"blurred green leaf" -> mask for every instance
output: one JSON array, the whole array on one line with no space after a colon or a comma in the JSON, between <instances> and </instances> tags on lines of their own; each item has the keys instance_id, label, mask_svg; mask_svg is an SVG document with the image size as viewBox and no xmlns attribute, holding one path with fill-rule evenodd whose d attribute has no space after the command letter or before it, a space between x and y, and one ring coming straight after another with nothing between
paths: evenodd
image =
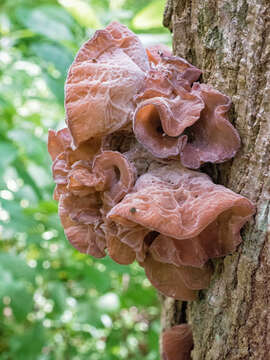
<instances>
[{"instance_id":1,"label":"blurred green leaf","mask_svg":"<svg viewBox=\"0 0 270 360\"><path fill-rule=\"evenodd\" d=\"M1 253L0 254L0 263L1 267L5 269L5 271L9 271L15 279L25 279L32 282L34 279L34 271L27 265L25 261L18 256L13 255L6 253L7 254Z\"/></svg>"},{"instance_id":2,"label":"blurred green leaf","mask_svg":"<svg viewBox=\"0 0 270 360\"><path fill-rule=\"evenodd\" d=\"M10 341L10 345L12 350L12 354L16 360L34 360L41 359L40 355L43 347L46 343L46 337L44 329L41 323L36 323L33 327L28 329L22 334L17 334L12 337Z\"/></svg>"},{"instance_id":3,"label":"blurred green leaf","mask_svg":"<svg viewBox=\"0 0 270 360\"><path fill-rule=\"evenodd\" d=\"M48 284L48 291L47 296L53 300L54 302L54 311L57 313L63 313L67 305L66 300L68 296L68 294L64 285L58 282L54 281L53 283L53 281Z\"/></svg>"},{"instance_id":4,"label":"blurred green leaf","mask_svg":"<svg viewBox=\"0 0 270 360\"><path fill-rule=\"evenodd\" d=\"M33 307L33 299L31 293L25 289L25 285L21 282L16 282L13 280L11 278L9 282L2 282L0 285L0 299L6 297L10 297L10 306L13 312L13 314L18 322L24 321L25 318L32 309Z\"/></svg>"},{"instance_id":5,"label":"blurred green leaf","mask_svg":"<svg viewBox=\"0 0 270 360\"><path fill-rule=\"evenodd\" d=\"M51 76L50 74L46 73L45 72L44 77L48 86L52 92L55 96L59 104L63 105L64 103L64 91L65 77L62 76L57 79Z\"/></svg>"},{"instance_id":6,"label":"blurred green leaf","mask_svg":"<svg viewBox=\"0 0 270 360\"><path fill-rule=\"evenodd\" d=\"M59 3L83 26L89 27L94 29L98 29L102 26L99 20L99 19L91 5L81 0L59 0Z\"/></svg>"},{"instance_id":7,"label":"blurred green leaf","mask_svg":"<svg viewBox=\"0 0 270 360\"><path fill-rule=\"evenodd\" d=\"M11 143L5 142L1 142L0 145L1 162L0 163L0 172L2 168L2 174L4 170L16 157L17 155L17 148Z\"/></svg>"},{"instance_id":8,"label":"blurred green leaf","mask_svg":"<svg viewBox=\"0 0 270 360\"><path fill-rule=\"evenodd\" d=\"M39 34L49 38L53 40L65 41L72 41L74 38L72 33L68 27L72 23L67 13L64 12L64 10L56 6L48 5L46 6L41 6L32 8L20 7L16 10L16 15L18 19L23 25L37 34Z\"/></svg>"},{"instance_id":9,"label":"blurred green leaf","mask_svg":"<svg viewBox=\"0 0 270 360\"><path fill-rule=\"evenodd\" d=\"M153 28L158 28L161 26L162 22L164 7L164 2L159 0L155 0L149 4L138 13L134 18L132 23L135 29L143 29L145 30Z\"/></svg>"},{"instance_id":10,"label":"blurred green leaf","mask_svg":"<svg viewBox=\"0 0 270 360\"><path fill-rule=\"evenodd\" d=\"M63 76L67 76L67 71L73 60L73 54L66 48L57 43L41 42L34 42L30 48L36 56L42 59L48 63L52 63L55 67Z\"/></svg>"}]
</instances>

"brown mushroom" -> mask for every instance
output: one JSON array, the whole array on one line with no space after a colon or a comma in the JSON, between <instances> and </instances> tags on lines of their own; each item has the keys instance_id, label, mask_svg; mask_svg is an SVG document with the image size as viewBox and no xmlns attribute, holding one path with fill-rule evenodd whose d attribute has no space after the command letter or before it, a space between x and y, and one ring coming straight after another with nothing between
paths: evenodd
<instances>
[{"instance_id":1,"label":"brown mushroom","mask_svg":"<svg viewBox=\"0 0 270 360\"><path fill-rule=\"evenodd\" d=\"M203 101L198 96L191 93L182 88L178 90L178 95L173 99L167 99L163 97L158 97L149 99L143 102L138 106L134 115L133 130L137 140L155 156L161 158L178 155L185 145L187 138L186 136L178 137L188 127L195 123L199 118L204 105Z\"/></svg>"},{"instance_id":2,"label":"brown mushroom","mask_svg":"<svg viewBox=\"0 0 270 360\"><path fill-rule=\"evenodd\" d=\"M170 297L184 301L191 301L197 299L197 291L194 290L187 287L182 278L181 268L168 264L161 263L154 260L150 255L147 256L145 261L141 264L144 268L146 275L150 281L153 286L157 289L163 294Z\"/></svg>"},{"instance_id":3,"label":"brown mushroom","mask_svg":"<svg viewBox=\"0 0 270 360\"><path fill-rule=\"evenodd\" d=\"M207 162L220 163L234 157L240 146L240 138L237 131L228 120L228 112L232 103L229 98L213 88L212 86L204 84L195 83L192 88L192 92L201 97L205 104L205 107L202 112L200 119L189 128L187 129L188 141L181 151L181 161L184 166L195 169L199 168L201 164Z\"/></svg>"},{"instance_id":4,"label":"brown mushroom","mask_svg":"<svg viewBox=\"0 0 270 360\"><path fill-rule=\"evenodd\" d=\"M179 87L183 87L189 90L193 82L197 81L202 73L202 71L188 62L184 59L180 57L176 56L167 56L161 55L161 62L173 75L171 79L172 84L177 90Z\"/></svg>"},{"instance_id":5,"label":"brown mushroom","mask_svg":"<svg viewBox=\"0 0 270 360\"><path fill-rule=\"evenodd\" d=\"M67 238L74 247L81 252L91 255L98 258L106 256L104 250L106 246L105 237L99 235L101 234L94 230L99 226L101 220L101 216L99 212L99 200L95 194L89 195L88 197L80 198L70 194L65 194L60 196L59 205L59 216Z\"/></svg>"},{"instance_id":6,"label":"brown mushroom","mask_svg":"<svg viewBox=\"0 0 270 360\"><path fill-rule=\"evenodd\" d=\"M142 85L145 75L144 71L148 69L148 61L146 53L136 35L123 25L114 22L105 29L96 32L92 39L85 43L79 51L69 71L66 83L65 92L65 103L67 119L67 123L76 146L92 137L99 137L113 132L126 126L131 120L131 114L134 109L133 97L138 91Z\"/></svg>"},{"instance_id":7,"label":"brown mushroom","mask_svg":"<svg viewBox=\"0 0 270 360\"><path fill-rule=\"evenodd\" d=\"M116 263L127 265L132 263L135 259L136 255L132 248L124 243L124 242L120 240L119 233L117 233L116 227L114 227L110 226L106 228L106 241L109 255ZM114 231L111 230L113 229Z\"/></svg>"},{"instance_id":8,"label":"brown mushroom","mask_svg":"<svg viewBox=\"0 0 270 360\"><path fill-rule=\"evenodd\" d=\"M123 251L127 252L128 247L132 252L133 260L137 259L140 263L144 261L150 244L147 243L147 239L149 240L148 234L152 232L148 229L143 227L128 221L124 225L118 224L114 224L115 228L114 238L117 239L115 247L121 245L117 245L120 241L124 246ZM126 256L118 252L119 253L114 252L114 256L113 258L116 262L121 263L123 262L122 258ZM113 240L109 240L111 241L111 246L114 246ZM109 254L111 252L108 245Z\"/></svg>"},{"instance_id":9,"label":"brown mushroom","mask_svg":"<svg viewBox=\"0 0 270 360\"><path fill-rule=\"evenodd\" d=\"M53 160L52 171L54 180L56 184L56 188L54 194L54 199L59 200L61 194L67 193L67 186L71 186L69 183L71 182L70 178L75 180L75 173L79 170L81 178L83 172L81 164L83 163L85 169L90 168L94 157L100 150L101 146L101 138L91 139L81 144L78 148L74 149L72 143L72 138L68 129L65 128L58 131L49 130L48 141L48 150ZM85 191L85 187L79 190ZM78 182L78 175L76 180Z\"/></svg>"},{"instance_id":10,"label":"brown mushroom","mask_svg":"<svg viewBox=\"0 0 270 360\"><path fill-rule=\"evenodd\" d=\"M163 70L163 73L167 73L167 77L169 77L172 85L177 88L180 86L189 89L193 82L197 81L202 73L202 71L194 66L184 59L180 57L172 55L170 49L164 45L161 44L148 47L146 50L150 63L154 64L156 68Z\"/></svg>"},{"instance_id":11,"label":"brown mushroom","mask_svg":"<svg viewBox=\"0 0 270 360\"><path fill-rule=\"evenodd\" d=\"M141 176L137 181L133 192L125 196L125 198L108 213L108 218L113 221L124 226L128 222L132 222L156 232L157 236L147 249L151 256L147 261L152 263L156 262L165 269L168 264L174 265L169 268L173 271L175 267L191 266L202 268L209 258L220 257L228 254L234 251L241 241L240 229L253 214L255 209L252 203L241 195L236 194L222 186L213 184L210 178L205 174L195 172L182 167L174 160L168 165L153 165L149 172ZM152 279L157 274L153 271ZM156 285L155 278L152 282ZM131 209L136 209L132 213ZM147 274L147 264L145 268Z\"/></svg>"},{"instance_id":12,"label":"brown mushroom","mask_svg":"<svg viewBox=\"0 0 270 360\"><path fill-rule=\"evenodd\" d=\"M141 42L137 36L130 30L126 26L115 21L114 21L106 27L106 30L110 32L115 42L130 58L141 70L145 72L149 70L149 64L146 51L143 47Z\"/></svg>"},{"instance_id":13,"label":"brown mushroom","mask_svg":"<svg viewBox=\"0 0 270 360\"><path fill-rule=\"evenodd\" d=\"M124 155L118 152L114 151L104 151L94 159L93 170L97 178L103 178L104 182L101 188L96 190L104 190L104 196L110 204L112 206L121 200L129 191L133 185L135 180L136 172L135 168L132 166Z\"/></svg>"},{"instance_id":14,"label":"brown mushroom","mask_svg":"<svg viewBox=\"0 0 270 360\"><path fill-rule=\"evenodd\" d=\"M69 148L71 148L72 142L72 138L68 128L64 128L58 131L50 130L49 129L48 136L48 151L52 159L53 162L59 154L63 152Z\"/></svg>"},{"instance_id":15,"label":"brown mushroom","mask_svg":"<svg viewBox=\"0 0 270 360\"><path fill-rule=\"evenodd\" d=\"M48 149L53 161L52 169L56 187L54 195L59 202L59 213L67 238L79 251L103 258L107 247L109 255L117 262L127 265L137 259L152 283L161 292L176 299L191 300L196 297L196 291L210 285L211 267L206 263L208 259L225 255L233 251L241 241L240 229L255 211L252 203L247 199L219 185L215 185L207 175L186 169L181 165L196 169L206 162L222 163L234 156L240 145L239 135L228 120L229 98L208 85L196 83L202 72L184 59L172 55L169 49L161 45L150 47L145 51L136 35L123 25L113 22L103 30L97 32L79 51L69 71L65 89L66 120L69 129L49 132ZM173 359L166 350L163 357L167 360ZM174 159L180 155L182 165ZM136 173L139 177L135 185Z\"/></svg>"},{"instance_id":16,"label":"brown mushroom","mask_svg":"<svg viewBox=\"0 0 270 360\"><path fill-rule=\"evenodd\" d=\"M190 267L186 266L177 266L157 261L153 258L150 250L144 261L140 263L143 267L148 278L154 287L158 289L162 293L167 296L184 301L189 301L197 299L197 290L204 289L209 287L212 271L211 267L207 265L201 268Z\"/></svg>"},{"instance_id":17,"label":"brown mushroom","mask_svg":"<svg viewBox=\"0 0 270 360\"><path fill-rule=\"evenodd\" d=\"M162 44L155 44L157 45L153 45L146 48L146 50L149 61L156 65L161 62L161 57L164 56L168 56L168 57L172 55L171 50L166 45Z\"/></svg>"},{"instance_id":18,"label":"brown mushroom","mask_svg":"<svg viewBox=\"0 0 270 360\"><path fill-rule=\"evenodd\" d=\"M164 331L162 335L162 360L191 360L191 352L193 345L193 339L191 326L187 324L180 324L173 327L169 329Z\"/></svg>"},{"instance_id":19,"label":"brown mushroom","mask_svg":"<svg viewBox=\"0 0 270 360\"><path fill-rule=\"evenodd\" d=\"M123 218L132 221L168 236L180 240L193 238L198 235L210 224L220 216L223 216L219 224L219 230L222 231L219 235L223 241L229 244L238 243L240 238L239 230L254 212L254 207L250 201L242 196L231 191L223 186L214 184L209 177L205 174L189 170L183 167L175 161L171 161L168 165L153 164L149 172L138 179L133 192L125 196L121 203L115 206L108 215L112 220L120 222ZM133 214L129 211L133 206L137 211Z\"/></svg>"}]
</instances>

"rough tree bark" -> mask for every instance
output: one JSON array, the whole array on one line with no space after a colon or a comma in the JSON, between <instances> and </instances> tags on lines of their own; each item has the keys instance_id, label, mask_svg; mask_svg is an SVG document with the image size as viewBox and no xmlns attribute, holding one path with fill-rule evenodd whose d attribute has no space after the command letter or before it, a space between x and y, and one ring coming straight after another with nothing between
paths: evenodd
<instances>
[{"instance_id":1,"label":"rough tree bark","mask_svg":"<svg viewBox=\"0 0 270 360\"><path fill-rule=\"evenodd\" d=\"M164 25L170 28L173 34L173 45L174 53L185 58L203 70L203 82L212 84L218 89L232 98L231 120L239 131L242 141L242 148L232 162L207 168L214 180L247 197L257 204L257 213L252 222L242 230L243 242L236 253L214 262L215 272L209 289L200 292L198 300L187 304L167 299L163 300L162 324L164 328L186 321L192 325L195 345L192 354L194 360L209 359L263 359L270 359L270 211L270 46L270 0L168 0L164 16Z\"/></svg>"}]
</instances>

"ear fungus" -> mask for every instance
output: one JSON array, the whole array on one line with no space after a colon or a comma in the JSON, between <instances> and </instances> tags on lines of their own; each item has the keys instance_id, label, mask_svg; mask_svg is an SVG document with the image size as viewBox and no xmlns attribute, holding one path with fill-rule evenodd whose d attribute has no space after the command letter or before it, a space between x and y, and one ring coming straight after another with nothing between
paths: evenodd
<instances>
[{"instance_id":1,"label":"ear fungus","mask_svg":"<svg viewBox=\"0 0 270 360\"><path fill-rule=\"evenodd\" d=\"M191 326L187 324L183 324L177 325L169 329L164 331L162 335L162 360L191 360L191 352L193 345L193 340Z\"/></svg>"},{"instance_id":2,"label":"ear fungus","mask_svg":"<svg viewBox=\"0 0 270 360\"><path fill-rule=\"evenodd\" d=\"M101 218L98 208L98 199L94 196L90 196L82 198L75 197L74 195L68 194L60 195L59 208L59 216L65 231L65 234L70 243L78 250L83 253L89 254L95 257L100 258L106 255L104 251L106 246L104 236L99 236L95 230L95 228L99 225Z\"/></svg>"},{"instance_id":3,"label":"ear fungus","mask_svg":"<svg viewBox=\"0 0 270 360\"><path fill-rule=\"evenodd\" d=\"M104 179L103 189L110 198L113 203L114 204L120 201L131 189L135 180L135 170L125 157L125 156L118 152L112 151L104 151L96 157L94 161L93 170L97 177L103 177Z\"/></svg>"},{"instance_id":4,"label":"ear fungus","mask_svg":"<svg viewBox=\"0 0 270 360\"><path fill-rule=\"evenodd\" d=\"M134 105L132 99L142 85L145 76L144 72L149 68L146 52L136 35L131 32L127 27L116 22L114 22L105 29L97 31L92 38L81 47L69 71L65 88L65 103L67 119L67 124L73 137L74 143L77 146L90 138L100 137L113 132L126 126L131 120L131 113L134 109Z\"/></svg>"},{"instance_id":5,"label":"ear fungus","mask_svg":"<svg viewBox=\"0 0 270 360\"><path fill-rule=\"evenodd\" d=\"M152 284L166 295L182 300L191 300L197 295L193 292L186 289L195 290L206 288L209 284L211 273L211 268L205 264L211 258L224 256L234 251L237 245L241 242L240 229L243 225L254 213L254 206L245 198L236 194L220 185L215 185L207 175L195 172L182 167L175 161L171 161L169 165L156 165L138 179L132 193L128 194L120 203L112 208L107 216L112 221L123 226L128 222L132 222L143 228L147 228L156 234L149 246L145 248L145 258L139 260ZM137 210L132 212L131 208ZM142 244L145 239L141 239Z\"/></svg>"},{"instance_id":6,"label":"ear fungus","mask_svg":"<svg viewBox=\"0 0 270 360\"><path fill-rule=\"evenodd\" d=\"M228 112L231 106L231 102L229 98L213 88L210 85L195 83L192 89L193 93L199 96L205 104L205 106L201 113L200 119L189 128L188 129L188 143L183 147L180 155L182 164L187 167L195 169L199 168L204 162L221 163L234 157L240 146L240 138L237 131L228 120Z\"/></svg>"},{"instance_id":7,"label":"ear fungus","mask_svg":"<svg viewBox=\"0 0 270 360\"><path fill-rule=\"evenodd\" d=\"M180 57L173 56L168 48L162 45L151 46L145 50L137 36L123 25L114 22L98 32L81 47L68 73L65 90L65 101L67 128L57 131L49 130L48 149L53 162L52 170L56 188L53 197L59 201L59 215L67 237L73 246L82 252L102 258L107 253L119 264L130 264L136 259L143 268L152 284L165 295L184 300L195 299L197 290L205 288L209 285L212 269L207 261L212 258L224 256L234 251L241 241L240 230L255 212L254 205L247 199L220 185L215 185L206 174L189 170L198 168L206 162L219 163L232 158L236 153L240 145L239 135L227 118L231 102L229 98L209 85L198 83L201 71Z\"/></svg>"},{"instance_id":8,"label":"ear fungus","mask_svg":"<svg viewBox=\"0 0 270 360\"><path fill-rule=\"evenodd\" d=\"M171 51L166 45L160 44L155 44L157 45L153 45L146 48L147 55L150 63L152 63L156 65L161 62L162 57L165 56L169 57L172 55Z\"/></svg>"},{"instance_id":9,"label":"ear fungus","mask_svg":"<svg viewBox=\"0 0 270 360\"><path fill-rule=\"evenodd\" d=\"M178 155L184 146L187 140L186 136L178 137L184 132L185 128L190 126L199 119L202 110L204 105L201 99L183 89L182 88L174 99L158 98L149 99L143 102L138 106L134 116L134 122L133 127L134 133L138 141L144 146L155 156L159 158L166 158Z\"/></svg>"}]
</instances>

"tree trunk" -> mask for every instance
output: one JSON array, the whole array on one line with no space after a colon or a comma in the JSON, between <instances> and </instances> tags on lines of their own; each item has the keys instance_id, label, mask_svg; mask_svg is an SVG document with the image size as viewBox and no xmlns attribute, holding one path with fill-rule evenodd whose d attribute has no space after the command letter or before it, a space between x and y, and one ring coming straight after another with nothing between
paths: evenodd
<instances>
[{"instance_id":1,"label":"tree trunk","mask_svg":"<svg viewBox=\"0 0 270 360\"><path fill-rule=\"evenodd\" d=\"M223 259L214 261L215 271L209 289L200 292L198 300L187 304L167 299L163 301L162 323L165 328L178 323L187 322L192 325L194 340L193 360L209 359L248 359L265 360L270 358L270 212L270 72L270 0L168 0L164 16L164 25L170 28L173 34L173 48L175 54L185 58L203 71L203 82L211 84L224 93L230 96L232 100L231 120L239 132L243 146L233 161L209 168L213 180L247 197L257 205L257 212L252 221L242 229L243 242L235 253Z\"/></svg>"}]
</instances>

